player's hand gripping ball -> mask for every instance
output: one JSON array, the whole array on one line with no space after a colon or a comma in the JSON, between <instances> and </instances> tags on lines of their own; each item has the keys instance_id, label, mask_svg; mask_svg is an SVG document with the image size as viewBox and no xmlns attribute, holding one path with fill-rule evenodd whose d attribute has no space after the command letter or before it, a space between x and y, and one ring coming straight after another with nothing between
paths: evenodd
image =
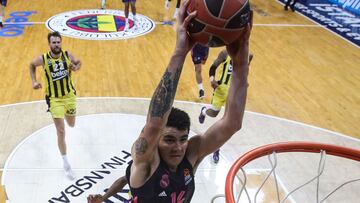
<instances>
[{"instance_id":1,"label":"player's hand gripping ball","mask_svg":"<svg viewBox=\"0 0 360 203\"><path fill-rule=\"evenodd\" d=\"M188 32L191 38L196 41L203 45L211 47L218 47L226 45L231 43L238 38L241 32L244 27L248 22L250 17L250 7L249 0L190 0L190 4L187 8L187 12L188 14L197 9L197 14L195 18L191 21L188 28Z\"/></svg>"}]
</instances>

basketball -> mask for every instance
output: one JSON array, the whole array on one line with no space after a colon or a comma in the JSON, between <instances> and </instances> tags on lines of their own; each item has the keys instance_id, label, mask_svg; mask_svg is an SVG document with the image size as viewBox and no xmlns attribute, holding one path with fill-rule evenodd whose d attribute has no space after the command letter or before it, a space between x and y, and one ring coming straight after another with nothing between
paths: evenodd
<instances>
[{"instance_id":1,"label":"basketball","mask_svg":"<svg viewBox=\"0 0 360 203\"><path fill-rule=\"evenodd\" d=\"M218 47L223 46L229 44L238 38L242 30L249 20L250 16L250 7L249 0L191 0L187 8L187 14L188 14L196 10L197 14L195 18L190 22L188 28L188 32L191 38L200 44L205 45L211 47Z\"/></svg>"}]
</instances>

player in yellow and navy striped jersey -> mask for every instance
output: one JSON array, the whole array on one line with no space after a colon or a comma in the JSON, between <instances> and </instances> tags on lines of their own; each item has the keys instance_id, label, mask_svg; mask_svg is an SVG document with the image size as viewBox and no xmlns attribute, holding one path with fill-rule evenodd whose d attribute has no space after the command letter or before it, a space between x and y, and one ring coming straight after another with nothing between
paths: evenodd
<instances>
[{"instance_id":1,"label":"player in yellow and navy striped jersey","mask_svg":"<svg viewBox=\"0 0 360 203\"><path fill-rule=\"evenodd\" d=\"M206 115L212 117L216 117L220 111L222 106L224 106L227 100L230 83L232 76L232 63L231 59L226 50L222 50L219 54L217 58L213 63L210 68L209 73L211 84L214 90L212 100L210 106L203 106L200 113L199 117L199 121L202 125L204 122ZM216 164L219 160L219 149L213 155L213 160ZM218 79L215 79L215 75L217 67L221 67L220 71L221 75ZM254 55L250 54L249 55L248 63L250 63Z\"/></svg>"},{"instance_id":2,"label":"player in yellow and navy striped jersey","mask_svg":"<svg viewBox=\"0 0 360 203\"><path fill-rule=\"evenodd\" d=\"M70 52L61 50L62 40L61 36L59 32L52 32L48 34L48 41L50 49L49 52L35 58L30 64L30 73L33 89L40 89L44 86L36 80L36 69L39 65L43 67L44 78L45 96L48 106L48 110L51 114L57 131L58 141L58 146L63 159L64 169L68 178L73 179L75 178L67 158L67 153L66 149L65 136L64 117L69 127L74 127L75 123L76 109L76 99L75 95L76 93L73 81L71 76L73 71L78 71L81 66L81 61L73 56Z\"/></svg>"}]
</instances>

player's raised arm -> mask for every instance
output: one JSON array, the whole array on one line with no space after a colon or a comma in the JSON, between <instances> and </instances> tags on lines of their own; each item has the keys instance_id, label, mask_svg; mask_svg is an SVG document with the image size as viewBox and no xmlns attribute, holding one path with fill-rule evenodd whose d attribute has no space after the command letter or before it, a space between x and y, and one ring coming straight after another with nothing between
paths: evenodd
<instances>
[{"instance_id":1,"label":"player's raised arm","mask_svg":"<svg viewBox=\"0 0 360 203\"><path fill-rule=\"evenodd\" d=\"M200 159L218 149L235 133L241 128L245 108L248 83L248 79L247 81L249 67L248 63L249 53L249 41L252 25L252 12L250 15L250 20L247 26L245 27L243 32L237 40L226 47L228 53L231 58L233 67L232 78L229 90L224 116L210 127L203 135L193 139L199 139L197 142L199 146L197 152L191 156L197 156L197 160Z\"/></svg>"},{"instance_id":2,"label":"player's raised arm","mask_svg":"<svg viewBox=\"0 0 360 203\"><path fill-rule=\"evenodd\" d=\"M241 37L233 43L227 46L227 51L232 60L233 68L232 76L232 80L229 91L225 111L223 118L227 124L225 125L233 130L237 131L241 128L245 107L247 92L248 83L249 61L249 39L252 27L252 11L250 15L251 16L250 21Z\"/></svg>"},{"instance_id":3,"label":"player's raised arm","mask_svg":"<svg viewBox=\"0 0 360 203\"><path fill-rule=\"evenodd\" d=\"M111 186L104 195L97 194L95 195L89 195L87 198L88 203L101 203L105 201L109 198L122 190L127 183L126 177L125 176L121 176L123 177L118 178Z\"/></svg>"},{"instance_id":4,"label":"player's raised arm","mask_svg":"<svg viewBox=\"0 0 360 203\"><path fill-rule=\"evenodd\" d=\"M139 137L132 146L132 155L135 166L140 163L151 163L154 157L154 155L157 149L158 140L165 125L173 103L180 76L183 66L185 58L187 54L194 44L189 38L187 31L187 27L190 21L196 15L196 11L186 16L186 8L189 2L190 1L186 0L181 7L179 15L177 33L176 46L169 63L153 95L151 100L146 123Z\"/></svg>"}]
</instances>

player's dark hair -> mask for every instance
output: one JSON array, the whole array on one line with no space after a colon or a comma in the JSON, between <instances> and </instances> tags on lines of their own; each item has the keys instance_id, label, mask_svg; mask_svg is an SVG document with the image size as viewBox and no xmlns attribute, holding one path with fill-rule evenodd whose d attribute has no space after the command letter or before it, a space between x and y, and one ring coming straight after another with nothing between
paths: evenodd
<instances>
[{"instance_id":1,"label":"player's dark hair","mask_svg":"<svg viewBox=\"0 0 360 203\"><path fill-rule=\"evenodd\" d=\"M166 126L175 128L178 130L187 130L189 133L190 127L190 119L187 113L177 108L172 107L171 111L168 118Z\"/></svg>"},{"instance_id":2,"label":"player's dark hair","mask_svg":"<svg viewBox=\"0 0 360 203\"><path fill-rule=\"evenodd\" d=\"M50 43L50 38L53 37L59 37L62 41L62 38L59 32L57 31L52 32L48 33L47 40L48 38L48 43Z\"/></svg>"}]
</instances>

